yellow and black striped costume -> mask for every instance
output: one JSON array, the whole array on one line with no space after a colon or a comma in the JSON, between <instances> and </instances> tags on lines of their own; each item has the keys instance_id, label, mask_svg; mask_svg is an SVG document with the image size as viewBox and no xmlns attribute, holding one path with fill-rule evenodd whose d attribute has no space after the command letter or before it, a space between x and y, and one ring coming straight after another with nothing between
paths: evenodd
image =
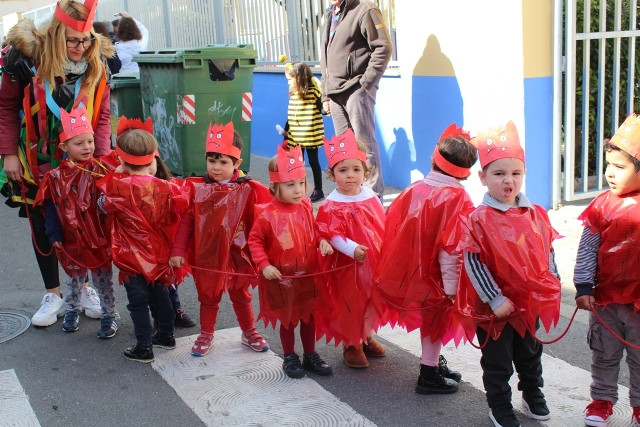
<instances>
[{"instance_id":1,"label":"yellow and black striped costume","mask_svg":"<svg viewBox=\"0 0 640 427\"><path fill-rule=\"evenodd\" d=\"M304 148L316 148L323 145L324 128L322 115L318 105L321 98L321 89L318 79L313 79L314 84L310 85L305 97L301 99L297 91L292 93L290 96L288 107L288 119L289 145L293 145L298 144Z\"/></svg>"}]
</instances>

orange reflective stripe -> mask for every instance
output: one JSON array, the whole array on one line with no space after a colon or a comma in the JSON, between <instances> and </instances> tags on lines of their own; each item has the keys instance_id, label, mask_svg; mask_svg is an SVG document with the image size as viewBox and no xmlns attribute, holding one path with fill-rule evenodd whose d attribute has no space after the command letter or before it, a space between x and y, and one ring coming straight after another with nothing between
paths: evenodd
<instances>
[{"instance_id":1,"label":"orange reflective stripe","mask_svg":"<svg viewBox=\"0 0 640 427\"><path fill-rule=\"evenodd\" d=\"M99 83L97 88L92 95L94 96L93 103L93 109L92 124L94 131L97 127L98 121L98 117L100 112L100 108L105 90L106 86L106 72L103 66L103 72L102 77ZM91 102L88 104L92 104Z\"/></svg>"}]
</instances>

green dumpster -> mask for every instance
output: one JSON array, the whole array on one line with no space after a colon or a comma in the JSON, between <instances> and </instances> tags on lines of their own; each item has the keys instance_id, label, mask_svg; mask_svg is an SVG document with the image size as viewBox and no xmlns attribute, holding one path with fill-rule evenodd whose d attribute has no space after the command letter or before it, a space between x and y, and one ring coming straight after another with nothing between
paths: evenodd
<instances>
[{"instance_id":1,"label":"green dumpster","mask_svg":"<svg viewBox=\"0 0 640 427\"><path fill-rule=\"evenodd\" d=\"M181 176L203 175L206 171L205 148L206 134L209 124L233 122L235 130L241 135L243 142L242 159L242 169L248 172L250 165L251 122L253 73L257 56L253 45L210 45L201 48L187 49L168 49L142 52L134 57L140 67L140 84L144 119L151 117L154 124L154 134L159 144L160 156L174 174Z\"/></svg>"},{"instance_id":2,"label":"green dumpster","mask_svg":"<svg viewBox=\"0 0 640 427\"><path fill-rule=\"evenodd\" d=\"M117 124L121 116L125 116L128 118L138 118L142 119L142 100L140 90L140 79L138 71L129 73L121 73L112 75L110 85L111 89L110 106L111 124L112 134L115 136L117 129Z\"/></svg>"}]
</instances>

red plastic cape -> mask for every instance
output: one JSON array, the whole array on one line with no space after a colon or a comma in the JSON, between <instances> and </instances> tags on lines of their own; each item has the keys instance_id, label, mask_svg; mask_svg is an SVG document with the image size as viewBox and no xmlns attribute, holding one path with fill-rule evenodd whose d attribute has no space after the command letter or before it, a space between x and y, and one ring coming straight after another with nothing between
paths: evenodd
<instances>
[{"instance_id":1,"label":"red plastic cape","mask_svg":"<svg viewBox=\"0 0 640 427\"><path fill-rule=\"evenodd\" d=\"M257 284L257 278L220 274L206 270L212 270L252 274L258 274L252 261L248 243L248 236L254 221L254 205L269 202L272 198L267 187L255 181L245 178L229 183L206 183L203 177L185 179L185 190L189 192L190 204L189 210L194 219L193 237L187 257L189 265L197 267L191 270L201 299L205 295L210 299L231 287L239 288Z\"/></svg>"},{"instance_id":2,"label":"red plastic cape","mask_svg":"<svg viewBox=\"0 0 640 427\"><path fill-rule=\"evenodd\" d=\"M46 173L42 180L34 204L39 204L46 200L51 200L56 207L57 216L63 232L63 250L56 249L59 262L67 274L71 276L81 274L88 270L95 271L99 268L110 267L111 262L110 233L110 226L105 215L98 212L97 205L97 200L100 193L96 185L97 180L103 175L114 170L120 164L116 154L112 151L109 155L83 162L74 164L66 160L62 161L58 167Z\"/></svg>"},{"instance_id":3,"label":"red plastic cape","mask_svg":"<svg viewBox=\"0 0 640 427\"><path fill-rule=\"evenodd\" d=\"M444 292L438 255L441 248L451 254L464 237L466 232L464 224L474 208L473 204L464 188L451 186L441 187L434 186L421 180L413 184L401 193L388 208L381 261L378 269L377 284L372 300L384 324L399 325L410 331L420 328L422 337L430 336L433 342L441 340L445 343L455 336L458 343L462 336L453 323L453 303Z\"/></svg>"},{"instance_id":4,"label":"red plastic cape","mask_svg":"<svg viewBox=\"0 0 640 427\"><path fill-rule=\"evenodd\" d=\"M282 275L291 276L314 273L318 272L318 251L314 234L314 223L312 207L307 198L301 204L286 204L275 200L268 204L257 207L255 226L266 231L266 247L264 248L270 263L280 271ZM271 325L275 328L278 319L282 325L296 326L299 321L308 322L313 314L315 316L323 301L322 276L313 276L296 279L285 279L281 281L270 280L260 277L259 292L260 312L257 320L263 319L265 326Z\"/></svg>"},{"instance_id":5,"label":"red plastic cape","mask_svg":"<svg viewBox=\"0 0 640 427\"><path fill-rule=\"evenodd\" d=\"M596 278L595 299L599 304L606 305L611 303L622 304L634 303L634 311L640 310L640 262L637 251L640 246L640 193L636 192L619 197L608 191L596 197L577 219L582 220L585 226L590 226L592 233L601 232L601 238L600 247L598 253L598 266Z\"/></svg>"},{"instance_id":6,"label":"red plastic cape","mask_svg":"<svg viewBox=\"0 0 640 427\"><path fill-rule=\"evenodd\" d=\"M119 280L121 284L130 276L143 275L148 283L158 282L167 286L174 283L181 283L187 272L181 268L171 268L168 263L173 240L179 221L179 215L186 210L188 202L187 196L174 183L149 176L133 175L118 173L111 173L97 182L98 187L105 195L103 209L113 215L111 234L113 263L120 269Z\"/></svg>"},{"instance_id":7,"label":"red plastic cape","mask_svg":"<svg viewBox=\"0 0 640 427\"><path fill-rule=\"evenodd\" d=\"M323 203L318 212L316 222L320 234L328 240L334 237L348 238L368 248L364 262L355 264L354 259L337 251L329 260L329 269L354 264L354 268L342 269L328 275L328 305L331 309L316 318L318 337L326 335L326 342L335 339L335 344L358 345L379 328L379 320L377 314L370 301L373 288L373 275L378 266L384 233L384 209L376 196L366 200L357 202L343 202L328 200Z\"/></svg>"},{"instance_id":8,"label":"red plastic cape","mask_svg":"<svg viewBox=\"0 0 640 427\"><path fill-rule=\"evenodd\" d=\"M497 319L488 304L482 302L473 287L464 268L461 277L456 301L458 310L455 314L465 330L466 337L473 337L477 326L487 330L494 339L498 338L506 322L510 323L522 337L527 330L532 332L536 331L536 321L538 317L547 332L559 319L561 288L559 279L549 271L549 257L552 241L559 236L551 226L546 211L537 205L535 209L525 208L512 208L505 212L483 205L472 213L467 224L469 232L463 248L470 252L479 253L480 259L488 268L503 294L512 301L516 309L515 313L507 318Z\"/></svg>"}]
</instances>

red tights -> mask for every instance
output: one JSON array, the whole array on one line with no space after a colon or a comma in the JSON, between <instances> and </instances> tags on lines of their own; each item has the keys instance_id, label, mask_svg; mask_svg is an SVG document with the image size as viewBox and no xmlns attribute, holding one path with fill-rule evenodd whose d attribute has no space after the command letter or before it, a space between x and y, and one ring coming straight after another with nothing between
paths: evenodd
<instances>
[{"instance_id":1,"label":"red tights","mask_svg":"<svg viewBox=\"0 0 640 427\"><path fill-rule=\"evenodd\" d=\"M313 318L311 317L307 323L300 321L300 336L302 343L304 353L310 353L315 351L315 323ZM280 337L284 354L290 354L295 352L295 326L291 325L288 328L281 324L280 329Z\"/></svg>"}]
</instances>

